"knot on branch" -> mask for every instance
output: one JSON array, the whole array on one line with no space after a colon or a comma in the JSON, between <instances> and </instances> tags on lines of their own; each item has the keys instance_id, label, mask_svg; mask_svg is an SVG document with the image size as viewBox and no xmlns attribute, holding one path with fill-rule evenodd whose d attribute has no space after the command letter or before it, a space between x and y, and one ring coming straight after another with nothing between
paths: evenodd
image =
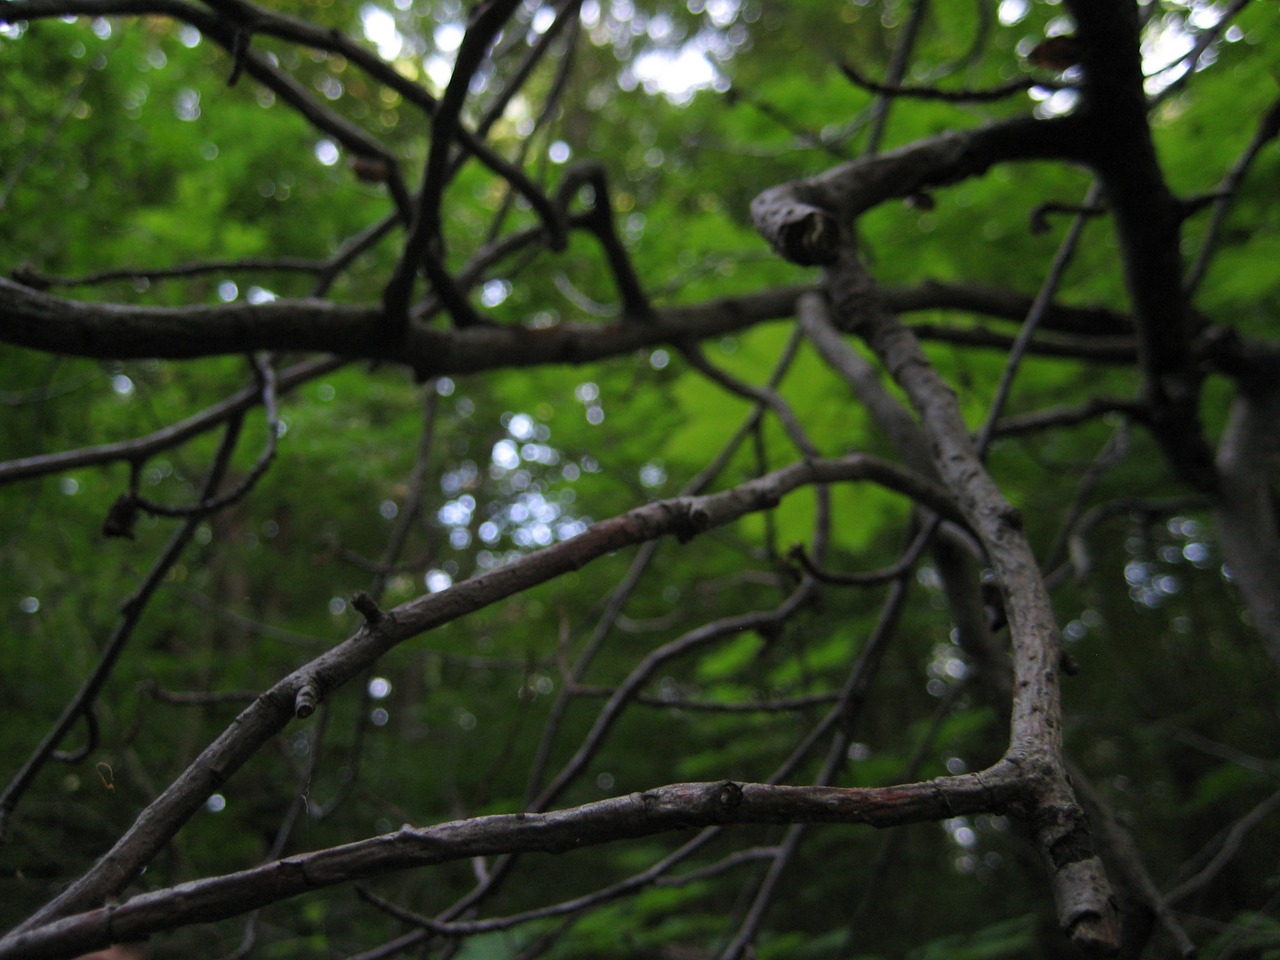
<instances>
[{"instance_id":1,"label":"knot on branch","mask_svg":"<svg viewBox=\"0 0 1280 960\"><path fill-rule=\"evenodd\" d=\"M999 509L998 514L1000 521L1010 529L1016 531L1021 531L1024 526L1024 520L1022 512L1017 508L1005 502Z\"/></svg>"},{"instance_id":2,"label":"knot on branch","mask_svg":"<svg viewBox=\"0 0 1280 960\"><path fill-rule=\"evenodd\" d=\"M113 503L109 510L102 527L102 534L109 538L122 538L133 539L135 535L134 531L140 506L138 498L132 491L120 495Z\"/></svg>"},{"instance_id":3,"label":"knot on branch","mask_svg":"<svg viewBox=\"0 0 1280 960\"><path fill-rule=\"evenodd\" d=\"M765 191L752 202L751 211L755 227L770 243L774 250L787 260L803 266L823 266L835 261L841 241L841 233L838 222L832 212L797 195L801 192L796 186L788 184Z\"/></svg>"},{"instance_id":4,"label":"knot on branch","mask_svg":"<svg viewBox=\"0 0 1280 960\"><path fill-rule=\"evenodd\" d=\"M305 719L313 713L319 704L321 697L320 689L314 681L307 681L299 689L295 697L294 710L295 716L299 719Z\"/></svg>"},{"instance_id":5,"label":"knot on branch","mask_svg":"<svg viewBox=\"0 0 1280 960\"><path fill-rule=\"evenodd\" d=\"M680 543L687 542L711 526L712 519L707 508L700 498L679 498L667 504L667 508L673 515L672 532Z\"/></svg>"},{"instance_id":6,"label":"knot on branch","mask_svg":"<svg viewBox=\"0 0 1280 960\"><path fill-rule=\"evenodd\" d=\"M799 264L809 266L830 264L835 260L839 242L839 229L832 215L826 211L814 208L782 226L781 231L781 253L788 259Z\"/></svg>"},{"instance_id":7,"label":"knot on branch","mask_svg":"<svg viewBox=\"0 0 1280 960\"><path fill-rule=\"evenodd\" d=\"M1073 804L1051 803L1037 806L1030 814L1029 823L1032 830L1040 839L1042 848L1055 869L1060 869L1070 864L1088 859L1095 856L1087 822L1081 809Z\"/></svg>"},{"instance_id":8,"label":"knot on branch","mask_svg":"<svg viewBox=\"0 0 1280 960\"><path fill-rule=\"evenodd\" d=\"M719 805L727 809L734 809L742 804L744 795L742 787L731 781L726 781L721 787L716 798Z\"/></svg>"}]
</instances>

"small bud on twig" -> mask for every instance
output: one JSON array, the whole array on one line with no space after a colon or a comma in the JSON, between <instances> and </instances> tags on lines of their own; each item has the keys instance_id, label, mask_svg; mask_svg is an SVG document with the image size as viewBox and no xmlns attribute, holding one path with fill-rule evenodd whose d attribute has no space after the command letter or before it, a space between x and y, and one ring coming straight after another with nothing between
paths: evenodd
<instances>
[{"instance_id":1,"label":"small bud on twig","mask_svg":"<svg viewBox=\"0 0 1280 960\"><path fill-rule=\"evenodd\" d=\"M368 626L373 627L385 619L385 614L369 594L363 591L357 591L351 599L352 605L365 619Z\"/></svg>"}]
</instances>

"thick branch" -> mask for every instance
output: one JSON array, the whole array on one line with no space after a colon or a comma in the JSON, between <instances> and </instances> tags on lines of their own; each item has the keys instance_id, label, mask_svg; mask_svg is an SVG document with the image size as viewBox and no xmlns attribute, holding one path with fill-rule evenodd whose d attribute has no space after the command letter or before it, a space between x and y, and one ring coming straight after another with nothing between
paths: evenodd
<instances>
[{"instance_id":1,"label":"thick branch","mask_svg":"<svg viewBox=\"0 0 1280 960\"><path fill-rule=\"evenodd\" d=\"M103 359L189 359L266 350L331 353L345 359L365 359L402 364L425 376L560 363L581 363L624 354L640 348L713 338L761 323L792 316L797 297L811 287L783 287L693 305L653 309L646 324L634 324L626 310L609 323L563 323L549 328L491 327L453 331L414 324L403 340L389 346L380 336L380 306L340 304L318 299L165 307L96 303L59 297L0 277L0 342L51 353ZM1031 298L998 288L926 282L917 287L885 288L882 299L892 311L960 310L1017 322L1025 316ZM1232 375L1263 377L1280 373L1280 354L1249 341L1206 340L1200 358ZM1126 316L1105 309L1053 305L1046 314L1046 328L1083 334L1120 333L1126 325ZM1132 362L1132 340L1114 335L1083 352L1089 359L1117 363ZM945 335L980 346L1001 346L1006 340L982 331L956 330ZM1079 356L1087 341L1042 339L1045 352Z\"/></svg>"},{"instance_id":2,"label":"thick branch","mask_svg":"<svg viewBox=\"0 0 1280 960\"><path fill-rule=\"evenodd\" d=\"M996 163L1036 159L1074 159L1078 148L1076 123L1071 120L1038 121L1020 118L969 130L945 133L884 154L842 164L816 177L787 183L766 190L752 202L751 211L757 229L782 257L802 265L819 265L835 262L841 229L861 213L889 199L900 198L983 174Z\"/></svg>"},{"instance_id":3,"label":"thick branch","mask_svg":"<svg viewBox=\"0 0 1280 960\"><path fill-rule=\"evenodd\" d=\"M169 308L89 303L51 296L0 277L0 341L45 352L104 359L188 359L261 350L327 352L351 359L371 359L404 364L424 376L556 363L579 363L626 354L639 348L719 336L765 321L790 316L799 288L783 288L686 307L672 307L655 311L651 323L563 324L548 328L494 327L449 331L414 325L403 340L389 345L381 336L380 307L338 304L322 300L281 300L256 305L247 303Z\"/></svg>"},{"instance_id":4,"label":"thick branch","mask_svg":"<svg viewBox=\"0 0 1280 960\"><path fill-rule=\"evenodd\" d=\"M1028 315L1033 301L1032 297L1002 288L977 284L961 284L926 280L915 287L885 287L882 292L886 302L897 313L931 309L955 309L1020 323ZM1082 307L1054 304L1047 309L1041 329L1092 337L1132 336L1133 321L1125 314L1102 306Z\"/></svg>"},{"instance_id":5,"label":"thick branch","mask_svg":"<svg viewBox=\"0 0 1280 960\"><path fill-rule=\"evenodd\" d=\"M1138 335L1146 398L1151 408L1153 428L1170 462L1185 480L1202 489L1211 489L1215 482L1211 451L1203 438L1198 413L1200 374L1193 363L1194 318L1184 291L1180 238L1183 209L1170 192L1159 164L1149 126L1141 59L1137 4L1105 0L1073 0L1068 5L1077 22L1085 79L1079 116L1088 162L1100 179L1115 220Z\"/></svg>"},{"instance_id":6,"label":"thick branch","mask_svg":"<svg viewBox=\"0 0 1280 960\"><path fill-rule=\"evenodd\" d=\"M1118 934L1113 899L1101 863L1092 850L1084 814L1073 795L1063 765L1059 671L1061 644L1049 597L1017 511L1007 502L983 466L954 394L923 356L918 341L879 299L877 290L852 252L846 248L827 275L837 318L862 336L906 393L924 430L938 475L952 492L985 551L1001 587L1013 645L1014 677L1011 741L1007 758L1035 783L1035 798L1028 810L1031 829L1053 879L1060 926L1078 946L1091 952L1115 951Z\"/></svg>"},{"instance_id":7,"label":"thick branch","mask_svg":"<svg viewBox=\"0 0 1280 960\"><path fill-rule=\"evenodd\" d=\"M407 825L393 833L268 863L248 870L142 894L120 904L98 908L0 939L0 960L30 960L71 956L116 942L142 938L157 931L234 916L260 906L328 886L398 870L435 865L459 859L515 852L561 852L618 840L717 824L844 823L881 827L1008 809L1017 796L1015 778L1000 770L892 787L862 789L723 782L674 784L550 813L485 816L420 828Z\"/></svg>"}]
</instances>

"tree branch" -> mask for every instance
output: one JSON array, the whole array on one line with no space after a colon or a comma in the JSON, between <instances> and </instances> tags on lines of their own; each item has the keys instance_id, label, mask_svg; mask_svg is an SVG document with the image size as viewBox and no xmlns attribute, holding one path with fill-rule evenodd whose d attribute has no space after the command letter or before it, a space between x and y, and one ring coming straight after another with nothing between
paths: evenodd
<instances>
[{"instance_id":1,"label":"tree branch","mask_svg":"<svg viewBox=\"0 0 1280 960\"><path fill-rule=\"evenodd\" d=\"M28 930L121 892L213 791L294 718L304 698L311 707L401 642L580 567L605 554L666 535L685 538L777 504L783 495L806 484L874 480L917 498L937 512L958 519L957 509L945 491L896 465L867 455L855 454L840 459L803 461L721 493L652 503L591 526L586 532L528 555L518 561L393 608L378 624L366 624L356 634L278 682L243 712L133 824L106 855L69 888L16 929Z\"/></svg>"},{"instance_id":2,"label":"tree branch","mask_svg":"<svg viewBox=\"0 0 1280 960\"><path fill-rule=\"evenodd\" d=\"M1011 741L1006 758L1037 784L1028 813L1031 829L1052 876L1060 926L1080 948L1097 953L1116 949L1118 933L1114 907L1105 873L1090 844L1086 819L1071 790L1063 764L1059 678L1061 643L1052 608L1034 556L1022 531L1021 516L1005 499L983 467L953 393L922 354L916 338L882 305L874 285L850 250L845 249L827 273L833 304L841 324L862 336L906 393L928 438L935 468L954 496L985 551L999 583L1013 643L1014 677Z\"/></svg>"},{"instance_id":3,"label":"tree branch","mask_svg":"<svg viewBox=\"0 0 1280 960\"><path fill-rule=\"evenodd\" d=\"M751 213L757 229L780 255L791 261L806 266L829 264L836 260L841 229L862 213L887 200L904 197L980 175L998 163L1037 159L1078 160L1078 126L1072 118L1045 121L1020 118L964 131L944 133L883 154L842 164L816 177L788 182L764 191L751 202Z\"/></svg>"},{"instance_id":4,"label":"tree branch","mask_svg":"<svg viewBox=\"0 0 1280 960\"><path fill-rule=\"evenodd\" d=\"M1142 72L1137 4L1102 0L1069 0L1068 7L1077 23L1084 75L1079 114L1082 143L1088 146L1086 160L1099 176L1115 221L1137 331L1146 402L1150 405L1153 430L1173 468L1188 482L1202 490L1211 490L1216 482L1211 452L1203 436L1198 411L1201 374L1192 360L1193 316L1183 289L1183 268L1179 246L1182 210L1166 184L1152 140Z\"/></svg>"},{"instance_id":5,"label":"tree branch","mask_svg":"<svg viewBox=\"0 0 1280 960\"><path fill-rule=\"evenodd\" d=\"M882 827L1009 808L1017 796L1017 781L1000 769L898 786L878 788L805 787L731 782L673 784L550 813L525 813L479 817L420 828L405 825L393 833L268 863L248 870L141 894L120 904L101 907L16 932L0 940L0 960L37 960L68 956L167 929L239 915L249 909L343 882L473 857L516 852L562 852L632 837L641 837L706 825L757 823L773 824L806 823L864 824Z\"/></svg>"}]
</instances>

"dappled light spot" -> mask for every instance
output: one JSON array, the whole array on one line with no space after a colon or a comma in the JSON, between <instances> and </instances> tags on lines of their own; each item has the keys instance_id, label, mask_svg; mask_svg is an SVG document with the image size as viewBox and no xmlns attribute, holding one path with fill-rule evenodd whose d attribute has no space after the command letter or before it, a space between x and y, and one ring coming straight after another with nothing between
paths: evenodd
<instances>
[{"instance_id":1,"label":"dappled light spot","mask_svg":"<svg viewBox=\"0 0 1280 960\"><path fill-rule=\"evenodd\" d=\"M386 60L394 60L399 56L404 44L404 39L397 29L395 18L391 14L372 3L362 5L360 12L362 29L366 38L376 46L380 57Z\"/></svg>"},{"instance_id":2,"label":"dappled light spot","mask_svg":"<svg viewBox=\"0 0 1280 960\"><path fill-rule=\"evenodd\" d=\"M316 142L314 149L314 154L317 160L322 164L326 166L332 166L338 163L340 155L337 145L331 140L325 138Z\"/></svg>"},{"instance_id":3,"label":"dappled light spot","mask_svg":"<svg viewBox=\"0 0 1280 960\"><path fill-rule=\"evenodd\" d=\"M639 478L642 484L646 487L651 489L659 487L666 482L667 476L666 470L661 464L654 462L649 462L642 467L640 471Z\"/></svg>"},{"instance_id":4,"label":"dappled light spot","mask_svg":"<svg viewBox=\"0 0 1280 960\"><path fill-rule=\"evenodd\" d=\"M443 53L455 53L461 45L466 29L458 22L445 22L436 26L433 34L436 48Z\"/></svg>"},{"instance_id":5,"label":"dappled light spot","mask_svg":"<svg viewBox=\"0 0 1280 960\"><path fill-rule=\"evenodd\" d=\"M695 40L675 50L655 49L640 55L635 61L632 69L635 80L650 94L663 94L676 103L688 103L696 91L713 87L720 77L702 44Z\"/></svg>"},{"instance_id":6,"label":"dappled light spot","mask_svg":"<svg viewBox=\"0 0 1280 960\"><path fill-rule=\"evenodd\" d=\"M1079 94L1074 89L1068 88L1057 90L1050 90L1039 87L1032 87L1029 94L1032 99L1040 102L1035 110L1036 117L1047 118L1065 116L1073 110L1079 101Z\"/></svg>"},{"instance_id":7,"label":"dappled light spot","mask_svg":"<svg viewBox=\"0 0 1280 960\"><path fill-rule=\"evenodd\" d=\"M314 81L313 85L317 91L321 93L326 99L333 100L337 100L341 98L345 91L344 85L335 77L325 74L317 77Z\"/></svg>"},{"instance_id":8,"label":"dappled light spot","mask_svg":"<svg viewBox=\"0 0 1280 960\"><path fill-rule=\"evenodd\" d=\"M518 467L520 460L516 443L509 439L504 439L495 443L491 455L492 464L502 470L513 470Z\"/></svg>"},{"instance_id":9,"label":"dappled light spot","mask_svg":"<svg viewBox=\"0 0 1280 960\"><path fill-rule=\"evenodd\" d=\"M201 114L200 101L200 93L192 88L183 88L176 95L174 99L174 112L178 119L187 122L193 122L199 119Z\"/></svg>"},{"instance_id":10,"label":"dappled light spot","mask_svg":"<svg viewBox=\"0 0 1280 960\"><path fill-rule=\"evenodd\" d=\"M997 13L1000 22L1006 26L1011 26L1019 22L1027 15L1029 8L1028 0L1001 0Z\"/></svg>"},{"instance_id":11,"label":"dappled light spot","mask_svg":"<svg viewBox=\"0 0 1280 960\"><path fill-rule=\"evenodd\" d=\"M485 281L481 291L481 301L484 306L491 308L501 305L511 295L512 287L511 282L501 279Z\"/></svg>"}]
</instances>

